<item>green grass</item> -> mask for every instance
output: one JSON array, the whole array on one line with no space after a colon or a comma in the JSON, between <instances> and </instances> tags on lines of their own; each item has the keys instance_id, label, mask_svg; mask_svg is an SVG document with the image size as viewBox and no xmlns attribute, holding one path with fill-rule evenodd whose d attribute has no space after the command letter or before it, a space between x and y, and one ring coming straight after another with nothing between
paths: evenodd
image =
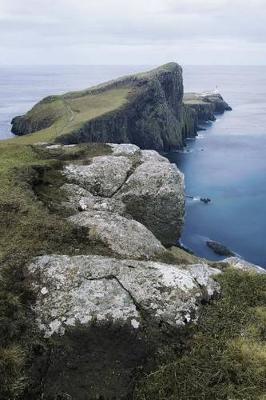
<instances>
[{"instance_id":1,"label":"green grass","mask_svg":"<svg viewBox=\"0 0 266 400\"><path fill-rule=\"evenodd\" d=\"M261 400L266 398L266 275L252 274L229 270L218 278L222 286L223 292L222 298L204 307L198 325L193 328L192 338L188 341L186 351L175 360L161 367L156 371L147 376L138 386L135 393L135 400L204 400Z\"/></svg>"},{"instance_id":2,"label":"green grass","mask_svg":"<svg viewBox=\"0 0 266 400\"><path fill-rule=\"evenodd\" d=\"M130 87L126 86L122 88L114 88L101 92L89 92L84 95L84 92L80 92L63 96L53 96L50 101L42 101L33 107L26 115L26 119L32 127L39 125L41 121L49 121L49 126L45 129L37 130L34 134L29 134L16 138L17 143L22 144L32 144L37 142L52 142L58 137L72 132L79 129L85 123L93 119L118 109L127 103L128 96L130 92Z\"/></svg>"},{"instance_id":3,"label":"green grass","mask_svg":"<svg viewBox=\"0 0 266 400\"><path fill-rule=\"evenodd\" d=\"M108 147L102 144L88 145L49 151L37 146L22 145L15 139L11 141L1 141L0 146L0 247L0 391L0 400L12 400L18 398L30 382L28 378L28 367L31 357L39 346L38 332L34 327L31 305L34 300L29 286L25 277L25 265L35 256L43 254L59 253L70 254L87 254L99 250L95 245L88 242L86 233L81 229L74 227L58 214L52 212L37 196L33 188L43 177L46 171L55 171L63 165L64 161L81 157L90 157L108 153ZM39 135L35 134L35 141ZM61 192L57 190L57 197Z\"/></svg>"}]
</instances>

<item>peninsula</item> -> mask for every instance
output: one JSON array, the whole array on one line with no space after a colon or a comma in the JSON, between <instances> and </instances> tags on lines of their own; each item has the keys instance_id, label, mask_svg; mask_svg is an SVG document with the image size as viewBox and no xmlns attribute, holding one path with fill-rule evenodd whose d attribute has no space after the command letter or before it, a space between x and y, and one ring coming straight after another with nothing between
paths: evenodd
<instances>
[{"instance_id":1,"label":"peninsula","mask_svg":"<svg viewBox=\"0 0 266 400\"><path fill-rule=\"evenodd\" d=\"M54 141L65 144L89 142L97 142L130 143L138 145L141 149L154 149L158 151L169 151L183 146L187 137L194 137L200 122L211 120L215 120L215 114L231 109L219 94L209 94L201 95L193 93L184 95L183 90L182 68L177 63L169 63L146 73L129 76L105 83L84 91L68 93L61 96L49 96L38 103L24 116L15 117L12 122L12 132L17 135L38 133L40 141ZM35 139L28 137L28 143Z\"/></svg>"}]
</instances>

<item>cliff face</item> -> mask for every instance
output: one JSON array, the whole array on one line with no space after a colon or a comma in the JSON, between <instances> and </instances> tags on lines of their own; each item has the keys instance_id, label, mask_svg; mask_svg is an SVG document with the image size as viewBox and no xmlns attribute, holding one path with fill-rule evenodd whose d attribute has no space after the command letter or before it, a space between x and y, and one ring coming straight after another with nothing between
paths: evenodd
<instances>
[{"instance_id":1,"label":"cliff face","mask_svg":"<svg viewBox=\"0 0 266 400\"><path fill-rule=\"evenodd\" d=\"M185 113L188 112L188 116L185 115L184 122L186 123L190 119L194 120L196 128L200 123L208 121L216 121L216 115L224 113L226 111L232 111L231 107L226 103L220 94L212 93L201 94L199 93L186 93L184 96L183 102Z\"/></svg>"}]
</instances>

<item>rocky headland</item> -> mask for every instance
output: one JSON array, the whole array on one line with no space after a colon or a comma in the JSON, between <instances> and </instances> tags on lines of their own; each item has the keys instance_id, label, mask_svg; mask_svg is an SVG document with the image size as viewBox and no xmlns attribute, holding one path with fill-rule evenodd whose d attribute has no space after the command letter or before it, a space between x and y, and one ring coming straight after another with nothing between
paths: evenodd
<instances>
[{"instance_id":1,"label":"rocky headland","mask_svg":"<svg viewBox=\"0 0 266 400\"><path fill-rule=\"evenodd\" d=\"M79 92L74 92L59 96L49 96L38 103L24 116L15 117L12 122L12 132L17 135L23 135L35 132L40 135L40 140L53 140L66 144L88 142L97 142L130 143L138 145L141 149L154 149L160 151L168 151L184 146L186 137L195 137L200 121L215 120L215 115L231 109L219 94L184 94L183 89L182 69L177 63L169 63L151 71L122 78Z\"/></svg>"},{"instance_id":2,"label":"rocky headland","mask_svg":"<svg viewBox=\"0 0 266 400\"><path fill-rule=\"evenodd\" d=\"M218 94L191 94L183 97L182 69L178 64L171 63L150 72L119 79L88 90L44 99L25 115L13 119L13 131L23 137L2 143L0 215L1 260L0 301L1 308L0 343L0 397L4 400L85 400L134 399L138 400L189 399L197 398L216 399L241 398L236 393L245 393L245 398L262 399L264 394L265 372L264 345L266 271L233 256L218 263L202 259L177 247L185 216L184 177L177 168L155 150L165 151L183 146L187 137L195 136L201 122L214 119L216 114L231 109Z\"/></svg>"}]
</instances>

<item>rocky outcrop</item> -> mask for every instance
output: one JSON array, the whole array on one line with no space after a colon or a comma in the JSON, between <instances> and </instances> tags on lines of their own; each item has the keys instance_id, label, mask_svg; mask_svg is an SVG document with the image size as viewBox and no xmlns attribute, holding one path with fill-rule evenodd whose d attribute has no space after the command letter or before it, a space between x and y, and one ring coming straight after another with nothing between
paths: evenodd
<instances>
[{"instance_id":1,"label":"rocky outcrop","mask_svg":"<svg viewBox=\"0 0 266 400\"><path fill-rule=\"evenodd\" d=\"M97 242L98 241L105 245L115 254L124 257L132 257L138 259L148 259L163 254L166 250L150 231L142 224L134 220L126 218L116 213L108 211L97 211L93 210L79 213L69 218L71 222L79 226L88 228L88 240Z\"/></svg>"},{"instance_id":2,"label":"rocky outcrop","mask_svg":"<svg viewBox=\"0 0 266 400\"><path fill-rule=\"evenodd\" d=\"M119 260L113 258L97 256L79 256L73 257L52 255L38 258L28 267L37 297L35 310L40 329L44 331L46 336L50 336L55 333L64 334L66 328L80 324L89 325L93 322L117 322L123 325L127 324L134 329L138 329L150 320L156 320L158 325L163 322L170 325L179 327L197 318L197 312L201 300L208 300L219 289L219 285L211 278L221 272L204 264L198 265L190 265L185 267L153 262L134 261L129 259Z\"/></svg>"},{"instance_id":3,"label":"rocky outcrop","mask_svg":"<svg viewBox=\"0 0 266 400\"><path fill-rule=\"evenodd\" d=\"M65 173L71 181L75 182L85 189L86 189L93 195L105 197L112 197L120 188L125 182L133 166L131 161L128 157L122 156L100 156L92 159L90 165L70 165L65 168Z\"/></svg>"},{"instance_id":4,"label":"rocky outcrop","mask_svg":"<svg viewBox=\"0 0 266 400\"><path fill-rule=\"evenodd\" d=\"M215 277L222 272L203 261L190 256L179 249L166 249L164 245L176 242L182 226L184 213L184 190L183 175L163 157L153 150L141 150L136 145L124 144L109 144L110 155L73 160L71 164L66 164L58 179L62 192L60 197L66 218L73 229L81 234L82 242L81 255L52 254L36 257L26 266L26 279L31 288L35 301L32 309L37 330L43 346L35 357L32 370L43 399L122 399L131 398L136 380L155 366L162 355L177 353L182 343L187 324L197 321L202 306L221 291ZM59 149L69 151L64 147L45 147L50 154Z\"/></svg>"},{"instance_id":5,"label":"rocky outcrop","mask_svg":"<svg viewBox=\"0 0 266 400\"><path fill-rule=\"evenodd\" d=\"M113 151L112 155L96 157L89 161L87 165L71 164L66 166L63 173L69 182L63 186L68 198L67 206L71 209L80 212L69 220L80 226L90 228L91 235L101 241L108 243L111 248L117 247L119 238L125 236L127 251L130 256L140 257L139 250L134 253L130 252L130 243L132 239L132 252L135 246L144 249L150 257L163 250L155 244L155 239L152 234L166 246L175 245L182 231L185 210L184 195L184 182L182 173L165 158L161 156L155 151L141 150L135 145L117 145L110 145ZM150 253L145 243L150 241L151 246ZM140 224L144 225L148 229L140 228ZM145 258L145 254L142 249L141 255ZM121 255L122 248L116 253ZM120 246L124 246L121 241Z\"/></svg>"},{"instance_id":6,"label":"rocky outcrop","mask_svg":"<svg viewBox=\"0 0 266 400\"><path fill-rule=\"evenodd\" d=\"M184 194L180 188L183 188L183 176L177 169L175 165L172 165L167 162L162 162L156 157L145 162L138 166L116 195L116 197L126 205L126 210L132 217L141 222L146 226L166 245L175 244L180 235L184 220Z\"/></svg>"}]
</instances>

